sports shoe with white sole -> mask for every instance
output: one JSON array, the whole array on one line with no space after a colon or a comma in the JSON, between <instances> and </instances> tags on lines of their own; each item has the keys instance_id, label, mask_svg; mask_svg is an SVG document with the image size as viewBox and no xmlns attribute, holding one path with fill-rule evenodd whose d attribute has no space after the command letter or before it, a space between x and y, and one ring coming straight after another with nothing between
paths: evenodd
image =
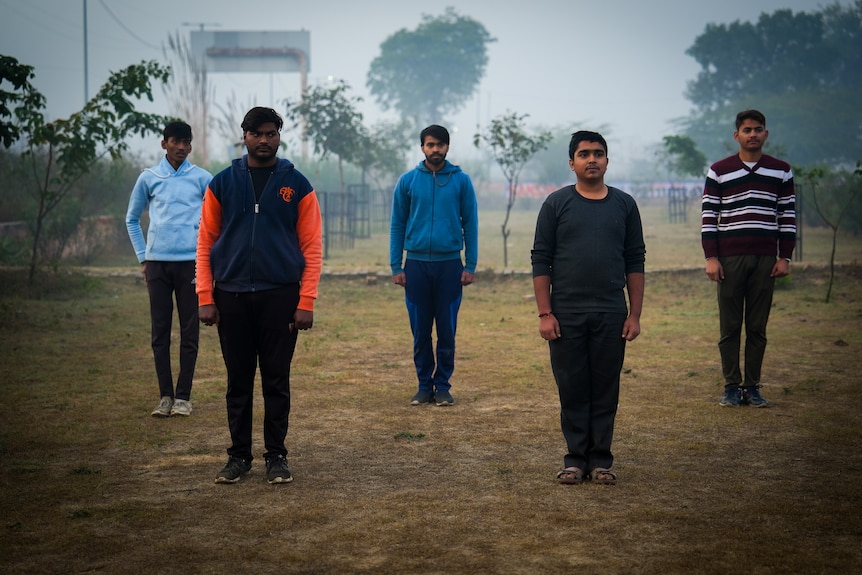
<instances>
[{"instance_id":1,"label":"sports shoe with white sole","mask_svg":"<svg viewBox=\"0 0 862 575\"><path fill-rule=\"evenodd\" d=\"M741 403L760 408L768 408L770 405L769 401L764 398L760 393L758 387L760 386L753 386L749 387L743 387L741 395Z\"/></svg>"},{"instance_id":2,"label":"sports shoe with white sole","mask_svg":"<svg viewBox=\"0 0 862 575\"><path fill-rule=\"evenodd\" d=\"M170 417L172 408L174 401L172 397L168 396L162 396L157 408L150 414L154 417L158 417L163 418Z\"/></svg>"},{"instance_id":3,"label":"sports shoe with white sole","mask_svg":"<svg viewBox=\"0 0 862 575\"><path fill-rule=\"evenodd\" d=\"M286 459L282 454L266 459L266 467L267 479L270 484L275 484L288 483L293 481L293 478L288 466Z\"/></svg>"},{"instance_id":4,"label":"sports shoe with white sole","mask_svg":"<svg viewBox=\"0 0 862 575\"><path fill-rule=\"evenodd\" d=\"M251 468L251 461L247 459L231 456L228 460L224 467L217 475L215 479L215 483L226 484L232 484L238 482L242 476L248 473Z\"/></svg>"},{"instance_id":5,"label":"sports shoe with white sole","mask_svg":"<svg viewBox=\"0 0 862 575\"><path fill-rule=\"evenodd\" d=\"M429 403L434 402L435 398L434 391L430 389L421 389L411 398L411 405L415 406Z\"/></svg>"},{"instance_id":6,"label":"sports shoe with white sole","mask_svg":"<svg viewBox=\"0 0 862 575\"><path fill-rule=\"evenodd\" d=\"M733 386L726 387L722 398L719 403L721 406L730 407L741 406L741 393L740 388Z\"/></svg>"},{"instance_id":7,"label":"sports shoe with white sole","mask_svg":"<svg viewBox=\"0 0 862 575\"><path fill-rule=\"evenodd\" d=\"M435 391L436 403L437 406L452 406L455 401L451 393L447 390L442 390L438 389Z\"/></svg>"},{"instance_id":8,"label":"sports shoe with white sole","mask_svg":"<svg viewBox=\"0 0 862 575\"><path fill-rule=\"evenodd\" d=\"M189 416L192 411L192 405L188 400L176 399L173 404L170 411L170 416Z\"/></svg>"}]
</instances>

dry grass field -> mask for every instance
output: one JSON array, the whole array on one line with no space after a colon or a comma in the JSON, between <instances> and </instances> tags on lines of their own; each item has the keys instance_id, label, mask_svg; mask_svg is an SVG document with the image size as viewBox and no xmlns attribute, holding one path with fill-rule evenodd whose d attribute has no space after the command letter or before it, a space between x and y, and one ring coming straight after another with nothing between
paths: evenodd
<instances>
[{"instance_id":1,"label":"dry grass field","mask_svg":"<svg viewBox=\"0 0 862 575\"><path fill-rule=\"evenodd\" d=\"M564 448L546 344L538 337L530 277L484 270L465 292L459 326L453 407L409 406L415 386L408 324L401 291L386 276L385 236L328 261L312 330L300 335L292 378L293 404L287 445L294 483L268 486L260 458L247 478L235 485L214 485L229 440L223 399L225 374L215 330L203 328L190 418L157 420L148 416L158 399L150 349L146 291L132 264L116 274L45 276L36 296L21 296L24 271L0 271L0 573L233 573L358 574L757 573L862 573L862 269L855 262L862 253L861 240L842 236L832 302L825 304L827 235L807 230L806 258L777 289L770 327L763 394L774 403L770 409L722 408L714 288L702 273L694 224L670 226L645 207L650 264L641 337L628 346L614 446L618 486L560 486L554 480ZM491 261L500 226L489 218L482 256ZM254 450L263 451L258 408ZM529 216L518 233L529 238ZM528 257L510 268L527 270ZM384 254L367 249L377 242Z\"/></svg>"},{"instance_id":2,"label":"dry grass field","mask_svg":"<svg viewBox=\"0 0 862 575\"><path fill-rule=\"evenodd\" d=\"M699 204L690 201L686 222L672 224L668 222L667 203L664 199L639 200L647 249L647 270L658 270L703 268L703 254L700 243L700 223ZM530 251L533 240L537 210L516 210L512 212L509 225L511 231L508 241L508 266L503 265L501 226L505 215L503 211L480 212L479 269L499 272L527 272L530 268ZM354 249L332 249L324 267L331 272L360 271L388 274L388 234L384 231L369 238L356 240ZM829 261L831 246L831 230L825 227L814 228L806 226L803 230L801 248L802 262L823 265ZM862 263L862 238L843 232L839 237L836 261L848 263Z\"/></svg>"}]
</instances>

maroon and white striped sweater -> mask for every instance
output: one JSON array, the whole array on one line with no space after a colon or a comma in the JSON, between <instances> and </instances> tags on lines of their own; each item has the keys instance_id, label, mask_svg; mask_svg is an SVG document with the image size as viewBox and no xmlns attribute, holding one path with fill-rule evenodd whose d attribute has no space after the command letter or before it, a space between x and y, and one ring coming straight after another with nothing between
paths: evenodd
<instances>
[{"instance_id":1,"label":"maroon and white striped sweater","mask_svg":"<svg viewBox=\"0 0 862 575\"><path fill-rule=\"evenodd\" d=\"M705 258L747 255L770 255L790 259L795 246L796 234L795 195L792 170L788 163L765 154L751 169L735 154L713 164L708 171L702 199L702 245Z\"/></svg>"}]
</instances>

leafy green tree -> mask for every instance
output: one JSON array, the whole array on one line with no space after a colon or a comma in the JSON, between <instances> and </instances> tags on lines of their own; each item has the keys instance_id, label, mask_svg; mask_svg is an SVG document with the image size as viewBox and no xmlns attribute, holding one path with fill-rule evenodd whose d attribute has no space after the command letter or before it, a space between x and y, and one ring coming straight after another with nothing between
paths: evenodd
<instances>
[{"instance_id":1,"label":"leafy green tree","mask_svg":"<svg viewBox=\"0 0 862 575\"><path fill-rule=\"evenodd\" d=\"M19 155L12 150L2 148L0 152L0 222L21 221L23 212L28 203L29 197L21 192L19 183L30 176Z\"/></svg>"},{"instance_id":2,"label":"leafy green tree","mask_svg":"<svg viewBox=\"0 0 862 575\"><path fill-rule=\"evenodd\" d=\"M43 228L40 258L44 263L55 264L71 255L63 250L67 245L80 261L91 260L98 255L118 256L120 263L129 256L127 234L124 218L128 204L129 194L145 162L135 154L129 153L118 159L103 158L93 164L88 172L75 184L63 203L61 209L55 210L46 218ZM0 222L20 222L21 226L12 229L33 231L36 203L34 194L24 193L22 182L27 182L33 177L32 170L33 158L23 158L19 151L0 148ZM14 246L12 257L5 259L0 247L0 263L19 266L28 264L32 234L22 238L14 232L7 240L7 247ZM41 151L36 163L43 166L45 153Z\"/></svg>"},{"instance_id":3,"label":"leafy green tree","mask_svg":"<svg viewBox=\"0 0 862 575\"><path fill-rule=\"evenodd\" d=\"M406 153L412 140L412 127L404 120L395 122L387 121L380 121L372 127L367 145L360 153L363 174L371 178L379 188L387 187L392 189L398 176L406 170Z\"/></svg>"},{"instance_id":4,"label":"leafy green tree","mask_svg":"<svg viewBox=\"0 0 862 575\"><path fill-rule=\"evenodd\" d=\"M8 81L13 90L0 89L0 136L7 148L20 139L26 140L23 155L32 164L30 187L35 191L36 208L33 218L33 237L29 275L31 285L34 280L46 218L60 205L77 183L99 159L107 155L116 159L129 149L125 139L131 134L146 135L159 133L168 119L158 115L139 112L132 101L144 97L152 101L152 80L167 81L171 70L154 61L142 62L111 74L107 82L82 110L73 114L68 118L46 123L43 113L46 100L30 82L34 78L33 67L21 64L14 58L0 55L0 87Z\"/></svg>"},{"instance_id":5,"label":"leafy green tree","mask_svg":"<svg viewBox=\"0 0 862 575\"><path fill-rule=\"evenodd\" d=\"M696 144L693 139L687 136L672 135L663 137L664 154L666 154L671 171L675 174L682 176L693 176L700 177L704 176L707 163L706 156L698 149Z\"/></svg>"},{"instance_id":6,"label":"leafy green tree","mask_svg":"<svg viewBox=\"0 0 862 575\"><path fill-rule=\"evenodd\" d=\"M830 276L825 300L826 304L830 301L834 281L835 269L835 257L839 228L844 217L862 188L861 178L862 174L862 162L857 162L852 184L842 200L834 198L832 202L824 203L822 199L818 200L817 188L827 174L825 169L821 167L815 167L807 169L800 167L794 167L795 176L806 182L807 187L810 191L817 212L825 223L832 231L832 243L830 257ZM833 189L833 193L840 193L841 190Z\"/></svg>"},{"instance_id":7,"label":"leafy green tree","mask_svg":"<svg viewBox=\"0 0 862 575\"><path fill-rule=\"evenodd\" d=\"M719 157L732 147L733 119L738 111L755 107L766 113L771 141L785 149L792 162L836 162L856 160L862 153L862 140L858 137L862 124L859 113L859 103L862 99L862 0L846 6L835 4L813 13L778 10L771 14L762 13L756 23L737 21L727 24L709 24L686 52L701 66L697 77L688 84L686 96L697 108L684 122L685 132L697 142L708 157Z\"/></svg>"},{"instance_id":8,"label":"leafy green tree","mask_svg":"<svg viewBox=\"0 0 862 575\"><path fill-rule=\"evenodd\" d=\"M287 107L286 119L293 124L293 128L301 127L304 131L302 137L311 140L314 150L323 160L332 154L337 158L340 190L343 194L345 188L343 162L357 165L361 163L364 148L371 144L367 128L363 124L363 114L356 108L363 98L349 95L350 86L341 79L331 87L312 86L306 90L299 101L287 99L285 103Z\"/></svg>"},{"instance_id":9,"label":"leafy green tree","mask_svg":"<svg viewBox=\"0 0 862 575\"><path fill-rule=\"evenodd\" d=\"M503 246L504 267L508 266L507 240L511 231L508 226L511 211L517 198L520 175L526 163L539 151L545 149L552 138L551 132L547 131L532 135L527 132L524 120L529 115L507 112L506 114L493 118L484 133L478 132L474 135L474 146L480 148L483 143L488 146L508 183L506 210L504 221L501 227Z\"/></svg>"},{"instance_id":10,"label":"leafy green tree","mask_svg":"<svg viewBox=\"0 0 862 575\"><path fill-rule=\"evenodd\" d=\"M475 91L484 74L488 62L487 45L495 41L482 24L469 17L459 15L451 6L440 16L424 15L422 21L415 30L400 29L381 43L381 53L372 61L367 77L366 86L384 110L394 109L416 126L445 122L445 115L457 113L464 106Z\"/></svg>"},{"instance_id":11,"label":"leafy green tree","mask_svg":"<svg viewBox=\"0 0 862 575\"><path fill-rule=\"evenodd\" d=\"M0 117L0 140L5 148L9 148L23 136L27 134L27 125L42 123L42 116L39 110L43 109L46 103L45 97L30 83L35 77L33 67L20 64L16 58L0 55ZM10 92L4 84L12 84Z\"/></svg>"}]
</instances>

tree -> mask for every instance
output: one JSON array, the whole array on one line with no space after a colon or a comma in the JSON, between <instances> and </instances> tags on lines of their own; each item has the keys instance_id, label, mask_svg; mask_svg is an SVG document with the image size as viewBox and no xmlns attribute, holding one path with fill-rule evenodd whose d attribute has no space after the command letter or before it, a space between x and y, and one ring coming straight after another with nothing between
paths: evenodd
<instances>
[{"instance_id":1,"label":"tree","mask_svg":"<svg viewBox=\"0 0 862 575\"><path fill-rule=\"evenodd\" d=\"M493 119L484 133L477 132L474 136L474 144L478 149L484 142L490 149L492 154L508 183L506 210L504 221L501 227L503 246L504 268L508 265L507 239L511 231L508 226L511 211L516 201L521 171L526 163L539 151L545 149L552 138L551 132L542 132L530 136L525 129L524 120L528 115L520 115L513 112L509 112Z\"/></svg>"},{"instance_id":2,"label":"tree","mask_svg":"<svg viewBox=\"0 0 862 575\"><path fill-rule=\"evenodd\" d=\"M26 126L30 124L37 124L43 121L42 114L38 111L45 107L46 101L45 97L32 85L31 80L35 78L33 67L20 64L17 59L0 54L0 87L4 88L0 92L0 139L3 145L7 149L19 140L21 136L26 134ZM7 91L3 83L11 84L12 91ZM17 117L18 123L14 121Z\"/></svg>"},{"instance_id":3,"label":"tree","mask_svg":"<svg viewBox=\"0 0 862 575\"><path fill-rule=\"evenodd\" d=\"M370 139L368 132L363 123L363 114L357 110L356 105L362 101L361 97L347 95L351 87L341 79L331 87L313 86L307 89L298 102L289 100L284 101L287 107L286 118L296 128L304 122L304 132L303 137L311 140L315 151L323 160L330 154L337 156L338 164L340 191L344 192L343 162L360 165L364 148L369 145Z\"/></svg>"},{"instance_id":4,"label":"tree","mask_svg":"<svg viewBox=\"0 0 862 575\"><path fill-rule=\"evenodd\" d=\"M450 6L443 15L436 17L425 15L416 30L401 29L387 38L381 45L380 55L372 61L367 77L366 86L384 110L394 109L416 126L445 122L445 115L460 111L474 93L484 74L488 60L487 44L495 41L482 24L469 17L459 15Z\"/></svg>"},{"instance_id":5,"label":"tree","mask_svg":"<svg viewBox=\"0 0 862 575\"><path fill-rule=\"evenodd\" d=\"M842 6L837 3L818 12L807 13L778 10L771 14L762 13L756 23L736 21L729 24L709 24L686 53L695 59L701 68L696 78L688 83L686 96L696 107L695 111L682 121L686 134L696 140L708 157L720 157L733 131L733 119L738 111L755 107L766 114L772 140L787 150L789 158L810 162L833 161L852 161L862 155L862 140L858 137L862 125L858 103L862 98L862 0L856 0L850 6Z\"/></svg>"},{"instance_id":6,"label":"tree","mask_svg":"<svg viewBox=\"0 0 862 575\"><path fill-rule=\"evenodd\" d=\"M29 160L37 209L33 218L33 236L29 275L30 283L34 281L46 217L59 206L76 184L102 156L118 158L129 149L125 139L130 133L145 136L152 133L159 134L168 118L137 111L132 100L145 97L152 102L152 80L167 81L171 70L154 61L142 62L111 74L107 82L82 110L67 118L45 123L43 112L46 100L30 82L34 78L33 67L21 64L14 58L0 55L0 86L7 81L12 85L12 91L0 90L0 133L7 148L20 139L26 140L23 156Z\"/></svg>"},{"instance_id":7,"label":"tree","mask_svg":"<svg viewBox=\"0 0 862 575\"><path fill-rule=\"evenodd\" d=\"M687 175L700 177L704 175L707 163L706 156L698 149L696 144L693 139L687 136L672 135L663 137L664 151L669 160L669 165L672 172L678 175L685 176Z\"/></svg>"},{"instance_id":8,"label":"tree","mask_svg":"<svg viewBox=\"0 0 862 575\"><path fill-rule=\"evenodd\" d=\"M834 278L834 264L839 227L844 216L862 187L858 182L853 185L843 204L839 201L836 205L832 203L833 210L829 210L826 205L822 205L818 200L817 187L827 173L821 166L807 169L796 167L794 171L800 178L806 181L814 202L816 211L832 231L832 244L830 256L830 275L825 302L830 302ZM857 180L862 176L862 160L856 164L854 176Z\"/></svg>"},{"instance_id":9,"label":"tree","mask_svg":"<svg viewBox=\"0 0 862 575\"><path fill-rule=\"evenodd\" d=\"M392 189L398 176L406 170L406 152L409 148L409 143L412 139L412 128L404 120L393 122L381 121L373 126L366 147L359 153L363 175L367 174L380 188L387 186Z\"/></svg>"},{"instance_id":10,"label":"tree","mask_svg":"<svg viewBox=\"0 0 862 575\"><path fill-rule=\"evenodd\" d=\"M177 32L173 35L169 35L167 46L163 46L163 53L167 61L172 61L172 74L163 87L165 95L169 97L170 113L188 123L192 128L195 140L192 154L200 165L209 165L208 147L211 104L215 97L215 90L209 80L205 64L197 59L192 52L188 42Z\"/></svg>"},{"instance_id":11,"label":"tree","mask_svg":"<svg viewBox=\"0 0 862 575\"><path fill-rule=\"evenodd\" d=\"M656 154L660 160L660 164L667 166L669 179L673 176L692 176L703 177L707 163L706 157L698 148L693 139L688 136L671 135L663 137L663 146ZM682 186L671 185L667 191L668 205L668 217L671 222L686 222L688 218L687 210L689 194Z\"/></svg>"}]
</instances>

